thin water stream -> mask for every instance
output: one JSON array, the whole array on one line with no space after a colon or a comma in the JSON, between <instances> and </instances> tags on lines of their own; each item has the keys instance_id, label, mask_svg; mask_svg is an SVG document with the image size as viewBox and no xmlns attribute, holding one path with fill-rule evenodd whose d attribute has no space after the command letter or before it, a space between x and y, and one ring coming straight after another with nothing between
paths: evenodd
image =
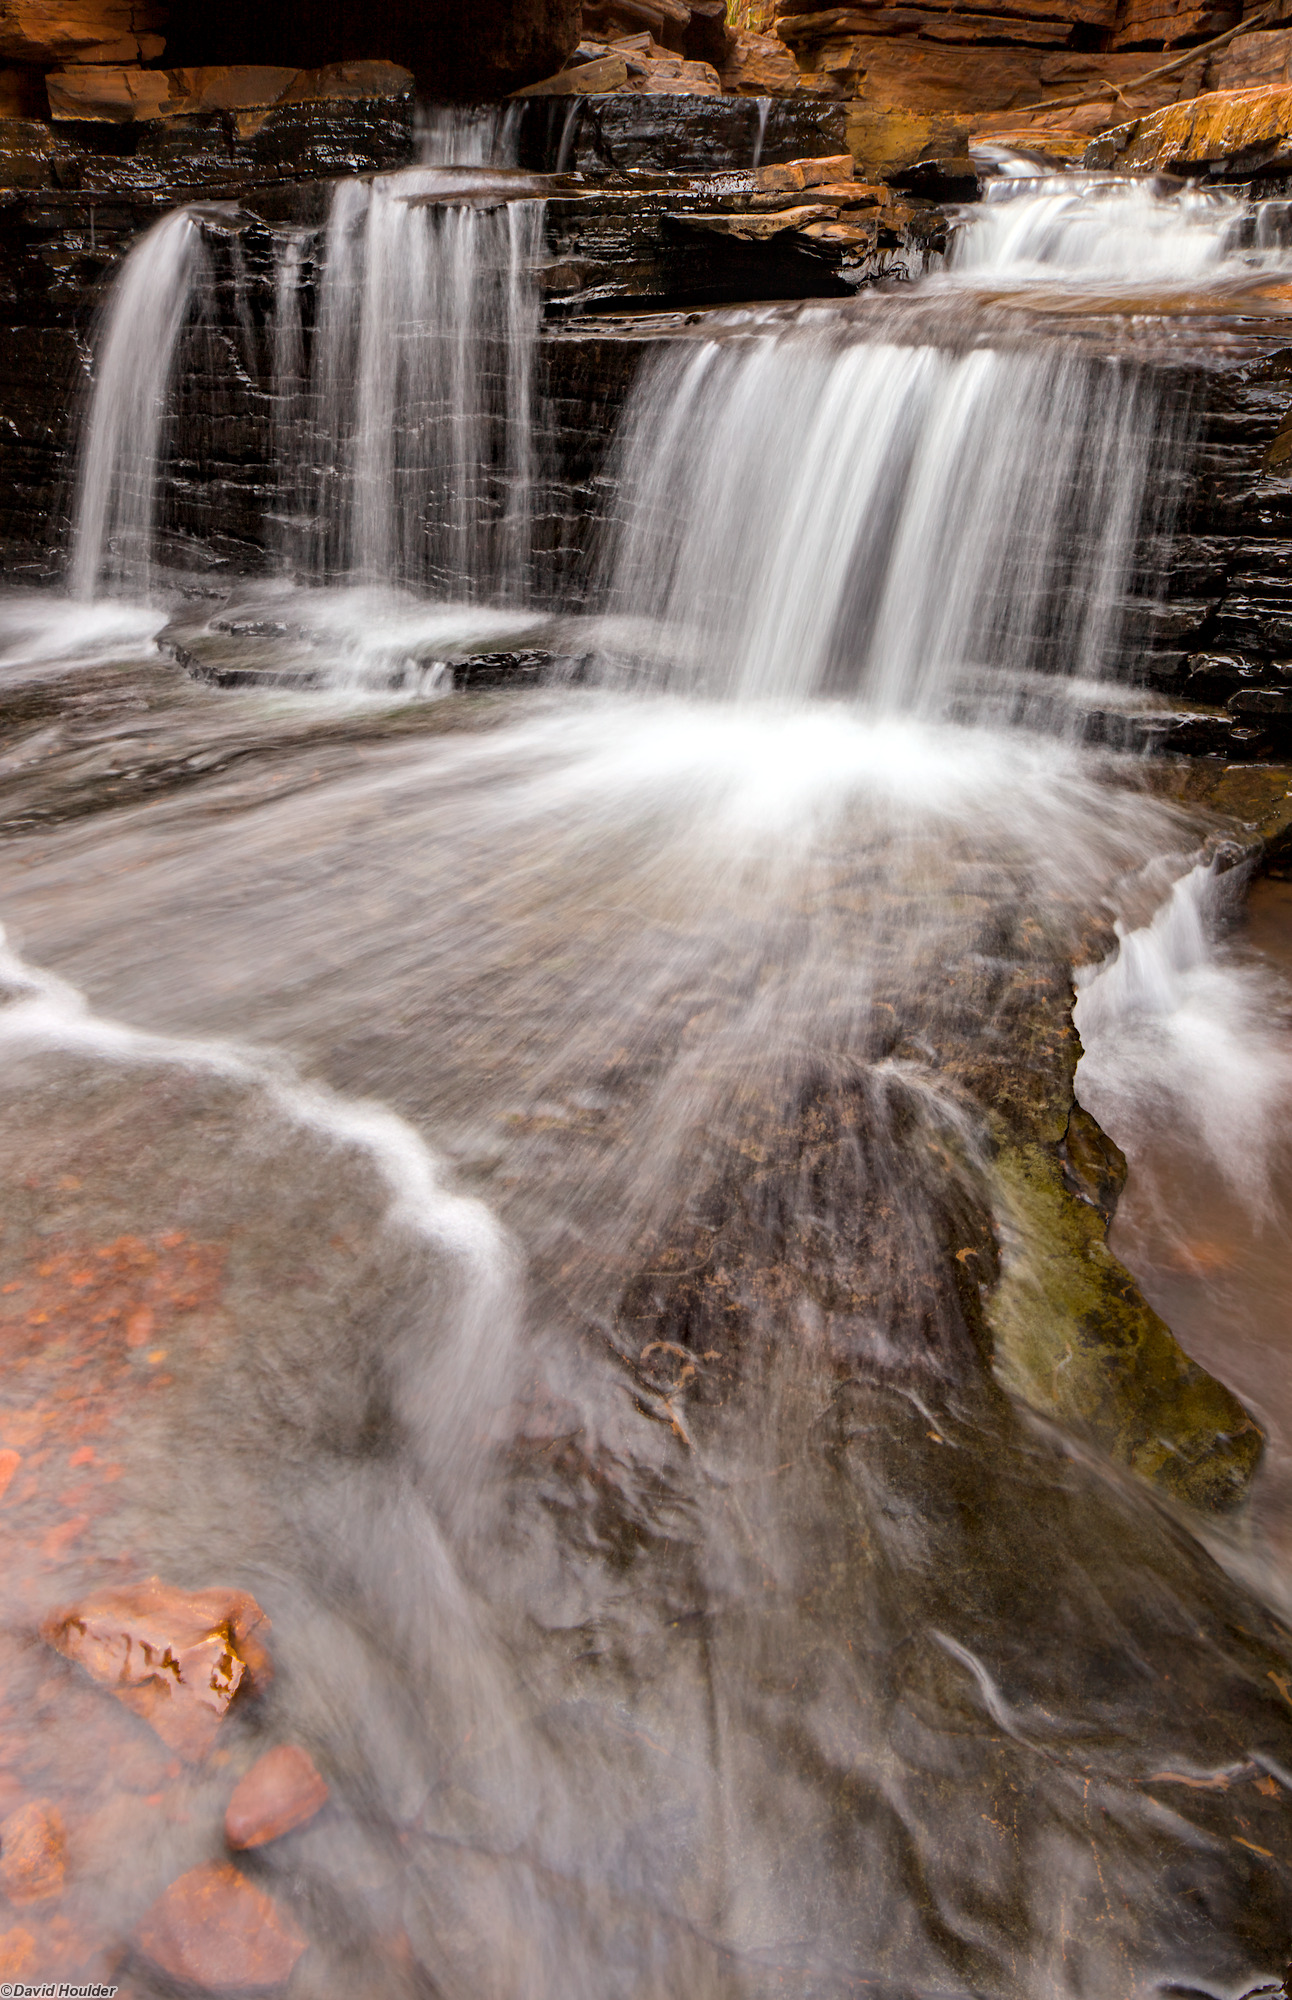
<instances>
[{"instance_id":1,"label":"thin water stream","mask_svg":"<svg viewBox=\"0 0 1292 2000\"><path fill-rule=\"evenodd\" d=\"M241 1864L307 1942L289 1991L490 2000L1274 1996L1292 1959L1292 1689L1284 1328L1275 1303L1288 1065L1274 976L1224 936L1205 816L1159 799L1136 759L1084 747L1075 717L1115 664L1137 606L1134 557L1183 440L1147 376L1116 356L894 339L887 312L730 318L645 369L622 420L589 611L528 604L524 572L531 201L417 207L433 180L342 184L329 225L295 491L323 454L327 556L210 608L210 628L312 669L314 691L204 686L154 646L175 605L155 567L138 604L155 468L167 358L125 341L146 243L119 283L82 470L77 602L14 600L5 608L0 1120L4 1674L0 1798L55 1800L70 1831L63 1897L20 1917L41 1964L111 1969L160 1996L146 1914L180 1871L222 1857L230 1786L271 1743L305 1746L331 1787L327 1807ZM213 1757L186 1767L36 1638L39 1617L94 1587L147 1575L249 1589L272 1617L273 1686L231 1706ZM1133 1165L1114 1239L1188 1348L1248 1400L1273 1440L1253 1505L1218 1525L1191 1501L1235 1501L1256 1454L1244 1412L1194 1371L1179 1394L1133 1372L1115 1436L1062 1399L1083 1363L1045 1286L1097 1212L1062 1191L1072 966L1082 964L1080 1093ZM579 671L532 692L453 693L435 662L540 642ZM1173 1230L1201 1273L1246 1272L1214 1312L1178 1311L1161 1245ZM1213 1263L1164 1169L1185 1143L1226 1249ZM1103 1272L1114 1347L1130 1282L1088 1232L1073 1270ZM1084 243L1095 198L1078 189L1071 222ZM929 281L936 319L955 272Z\"/></svg>"}]
</instances>

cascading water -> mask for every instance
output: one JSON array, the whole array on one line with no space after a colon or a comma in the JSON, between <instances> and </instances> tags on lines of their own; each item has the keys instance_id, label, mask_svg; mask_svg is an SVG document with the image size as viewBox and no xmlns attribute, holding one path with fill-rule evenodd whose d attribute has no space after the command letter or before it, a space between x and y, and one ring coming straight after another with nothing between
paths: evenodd
<instances>
[{"instance_id":1,"label":"cascading water","mask_svg":"<svg viewBox=\"0 0 1292 2000\"><path fill-rule=\"evenodd\" d=\"M488 183L465 187L432 169L337 186L326 233L311 376L312 422L300 427L282 469L286 500L316 475L317 503L295 550L297 567L318 577L407 584L450 596L524 596L535 472L533 382L539 305L530 273L542 240L542 202L501 199ZM317 520L322 534L313 548L308 539Z\"/></svg>"},{"instance_id":2,"label":"cascading water","mask_svg":"<svg viewBox=\"0 0 1292 2000\"><path fill-rule=\"evenodd\" d=\"M1038 353L985 349L964 354L794 326L697 342L665 356L647 372L626 415L620 459L620 524L606 561L608 607L632 662L711 693L748 697L862 696L872 708L939 712L954 695L972 698L1041 668L1094 679L1116 661L1138 531L1157 462L1171 445L1152 387L1133 368L1050 345Z\"/></svg>"},{"instance_id":3,"label":"cascading water","mask_svg":"<svg viewBox=\"0 0 1292 2000\"><path fill-rule=\"evenodd\" d=\"M1151 180L1072 174L1029 176L1008 173L988 182L983 202L956 230L947 263L954 277L968 281L1005 280L1024 284L1044 279L1171 287L1286 269L1292 237L1288 203L1277 199L1252 206L1234 192L1193 188Z\"/></svg>"},{"instance_id":4,"label":"cascading water","mask_svg":"<svg viewBox=\"0 0 1292 2000\"><path fill-rule=\"evenodd\" d=\"M186 209L165 216L130 252L111 295L102 330L96 388L79 455L70 583L74 595L86 600L105 588L149 590L160 464L165 447L167 405L179 340L200 282L205 257L197 216Z\"/></svg>"},{"instance_id":5,"label":"cascading water","mask_svg":"<svg viewBox=\"0 0 1292 2000\"><path fill-rule=\"evenodd\" d=\"M1127 1147L1167 1099L1230 1195L1246 1201L1282 1146L1250 1083L1278 1034L1272 987L1230 978L1194 807L1153 796L1143 767L1010 720L1021 683L1110 672L1123 654L1137 537L1152 524L1183 433L1148 370L1089 341L1026 343L955 268L906 301L735 313L678 334L637 383L617 444L596 611L559 621L594 682L440 703L338 698L337 635L416 650L418 629L489 622L416 596L522 588L532 427L537 196L424 168L338 187L326 231L281 236L272 331L284 530L307 585L219 613L281 658L316 618L323 702L202 687L147 653L148 624L110 605L88 665L85 611L49 613L71 694L22 619L6 672L50 680L5 738L0 1283L0 1479L0 1790L68 1820L67 1922L26 1916L2 1946L94 1951L95 1978L127 1961L146 1995L191 1979L172 1897L207 1916L235 1883L256 1917L217 1932L229 1991L268 1983L247 1938L311 1996L462 2000L1144 2000L1163 1993L1275 1999L1289 1954L1292 1656L1237 1526L1198 1546L1198 1509L1236 1504L1260 1452L1243 1407L1175 1349L1105 1245L1106 1195L1072 1114L1071 963L1081 956L1082 1094ZM139 1715L39 1641L43 1615L149 1574L192 1589L237 1584L266 1608L276 1680L234 1697L205 1764L174 1760ZM230 1861L229 1799L269 1750L310 1755L330 1790L305 1818ZM1196 1062L1200 1018L1230 1031L1211 1070ZM160 413L175 336L136 402ZM148 237L120 286L137 325ZM1218 1103L1239 1109L1234 1147L1210 1143ZM99 438L99 487L124 450L119 425ZM117 349L95 412L125 406Z\"/></svg>"},{"instance_id":6,"label":"cascading water","mask_svg":"<svg viewBox=\"0 0 1292 2000\"><path fill-rule=\"evenodd\" d=\"M317 321L307 345L299 298L307 239L291 231L278 244L273 340L280 541L285 562L317 580L398 582L458 598L526 596L536 462L533 397L538 301L531 271L542 241L542 204L489 177L427 168L338 183L324 237ZM167 216L131 251L112 294L78 472L71 587L83 598L102 588L146 594L152 582L168 406L186 326L201 307L205 266L200 209Z\"/></svg>"}]
</instances>

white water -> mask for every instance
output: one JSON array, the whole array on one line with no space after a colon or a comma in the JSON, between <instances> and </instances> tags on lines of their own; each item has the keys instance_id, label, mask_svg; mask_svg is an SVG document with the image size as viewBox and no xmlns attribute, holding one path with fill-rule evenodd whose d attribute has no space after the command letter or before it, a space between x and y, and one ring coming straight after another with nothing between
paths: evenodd
<instances>
[{"instance_id":1,"label":"white water","mask_svg":"<svg viewBox=\"0 0 1292 2000\"><path fill-rule=\"evenodd\" d=\"M1133 1146L1135 1131L1151 1116L1172 1126L1181 1147L1207 1160L1255 1214L1268 1210L1276 1167L1286 1164L1289 1107L1292 1103L1292 1057L1282 1023L1287 1001L1258 966L1238 960L1224 944L1224 930L1237 914L1246 878L1199 865L1177 882L1146 927L1118 927L1118 946L1109 960L1078 973L1075 1023L1085 1051L1077 1076L1081 1100L1114 1136L1124 1133Z\"/></svg>"},{"instance_id":2,"label":"white water","mask_svg":"<svg viewBox=\"0 0 1292 2000\"><path fill-rule=\"evenodd\" d=\"M1159 438L1153 392L1132 369L1053 346L1026 353L981 350L966 354L847 336L828 323L702 341L667 353L645 374L622 423L620 524L606 560L607 594L621 656L650 671L711 693L747 698L849 694L877 709L937 712L957 690L1050 667L1091 680L1115 661L1135 545Z\"/></svg>"},{"instance_id":3,"label":"white water","mask_svg":"<svg viewBox=\"0 0 1292 2000\"><path fill-rule=\"evenodd\" d=\"M324 542L297 550L298 564L318 576L419 586L441 596L525 595L535 471L533 375L539 312L531 268L541 244L542 202L506 199L509 189L427 168L338 183L327 228L311 379L311 423L299 428L282 472L289 497L314 477Z\"/></svg>"},{"instance_id":4,"label":"white water","mask_svg":"<svg viewBox=\"0 0 1292 2000\"><path fill-rule=\"evenodd\" d=\"M101 331L94 399L79 451L70 582L73 594L82 599L125 585L144 594L150 587L159 467L165 444L165 419L178 342L206 265L197 216L183 208L167 215L132 248L114 285Z\"/></svg>"},{"instance_id":5,"label":"white water","mask_svg":"<svg viewBox=\"0 0 1292 2000\"><path fill-rule=\"evenodd\" d=\"M1292 268L1292 235L1288 227L1288 203L1273 200L1253 207L1234 192L1186 187L1151 180L1077 174L1024 176L1012 172L986 182L983 200L957 227L947 262L953 276L967 280L1108 282L1138 287L1218 280Z\"/></svg>"}]
</instances>

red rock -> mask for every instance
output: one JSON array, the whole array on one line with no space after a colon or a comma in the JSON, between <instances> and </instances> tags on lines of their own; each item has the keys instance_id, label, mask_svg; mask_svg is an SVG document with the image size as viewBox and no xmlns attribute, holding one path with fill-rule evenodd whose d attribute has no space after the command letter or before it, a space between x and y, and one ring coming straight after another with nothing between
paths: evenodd
<instances>
[{"instance_id":1,"label":"red rock","mask_svg":"<svg viewBox=\"0 0 1292 2000\"><path fill-rule=\"evenodd\" d=\"M287 1980L308 1942L275 1902L228 1863L206 1863L187 1872L170 1885L142 1920L133 1938L137 1948L171 1979L224 1992L243 1992L276 1987Z\"/></svg>"},{"instance_id":2,"label":"red rock","mask_svg":"<svg viewBox=\"0 0 1292 2000\"><path fill-rule=\"evenodd\" d=\"M264 1844L308 1822L328 1799L329 1789L306 1751L295 1745L279 1745L265 1753L240 1780L230 1800L225 1817L225 1835L233 1849L247 1849Z\"/></svg>"},{"instance_id":3,"label":"red rock","mask_svg":"<svg viewBox=\"0 0 1292 2000\"><path fill-rule=\"evenodd\" d=\"M153 1579L132 1588L101 1593L46 1620L40 1629L48 1643L77 1663L152 1726L167 1745L192 1762L204 1757L212 1746L222 1716L246 1677L264 1683L272 1673L261 1635L269 1628L264 1612L246 1592L215 1589L191 1594Z\"/></svg>"},{"instance_id":4,"label":"red rock","mask_svg":"<svg viewBox=\"0 0 1292 2000\"><path fill-rule=\"evenodd\" d=\"M13 1904L23 1906L58 1896L63 1890L66 1865L66 1838L61 1815L50 1802L38 1799L20 1807L0 1823L0 1888Z\"/></svg>"}]
</instances>

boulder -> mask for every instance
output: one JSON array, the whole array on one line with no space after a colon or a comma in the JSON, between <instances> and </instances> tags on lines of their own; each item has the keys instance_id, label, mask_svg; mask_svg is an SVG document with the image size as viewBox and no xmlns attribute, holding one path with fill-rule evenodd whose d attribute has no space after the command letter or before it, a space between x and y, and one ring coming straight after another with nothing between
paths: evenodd
<instances>
[{"instance_id":1,"label":"boulder","mask_svg":"<svg viewBox=\"0 0 1292 2000\"><path fill-rule=\"evenodd\" d=\"M514 96L519 99L542 96L570 96L611 94L626 87L629 79L628 63L622 55L608 53L581 62L515 92Z\"/></svg>"},{"instance_id":2,"label":"boulder","mask_svg":"<svg viewBox=\"0 0 1292 2000\"><path fill-rule=\"evenodd\" d=\"M245 1592L215 1589L193 1594L152 1580L132 1588L101 1593L46 1620L40 1629L47 1642L79 1665L152 1726L164 1743L190 1761L198 1761L210 1751L223 1714L244 1681L264 1683L272 1673L263 1641L269 1622L255 1600Z\"/></svg>"},{"instance_id":3,"label":"boulder","mask_svg":"<svg viewBox=\"0 0 1292 2000\"><path fill-rule=\"evenodd\" d=\"M151 0L0 0L0 60L30 64L44 70L71 61L108 62L136 62L156 60L165 48L166 7Z\"/></svg>"},{"instance_id":4,"label":"boulder","mask_svg":"<svg viewBox=\"0 0 1292 2000\"><path fill-rule=\"evenodd\" d=\"M726 0L689 0L689 21L684 40L683 52L690 60L705 62L719 69L725 64L733 50L735 38L726 21Z\"/></svg>"},{"instance_id":5,"label":"boulder","mask_svg":"<svg viewBox=\"0 0 1292 2000\"><path fill-rule=\"evenodd\" d=\"M15 1809L0 1824L0 1889L14 1906L30 1905L59 1896L64 1888L66 1860L66 1835L58 1808L45 1800L35 1800Z\"/></svg>"},{"instance_id":6,"label":"boulder","mask_svg":"<svg viewBox=\"0 0 1292 2000\"><path fill-rule=\"evenodd\" d=\"M690 26L691 10L684 0L582 0L581 31L585 36L607 42L644 32L649 33L656 42L678 54L686 54L686 37Z\"/></svg>"},{"instance_id":7,"label":"boulder","mask_svg":"<svg viewBox=\"0 0 1292 2000\"><path fill-rule=\"evenodd\" d=\"M944 179L954 182L974 178L975 171L968 150L969 124L967 119L905 110L872 110L867 103L861 102L850 106L846 130L851 156L865 180L883 181L932 164Z\"/></svg>"},{"instance_id":8,"label":"boulder","mask_svg":"<svg viewBox=\"0 0 1292 2000\"><path fill-rule=\"evenodd\" d=\"M174 100L169 72L116 65L85 64L50 73L45 80L51 118L60 121L123 123L162 116Z\"/></svg>"},{"instance_id":9,"label":"boulder","mask_svg":"<svg viewBox=\"0 0 1292 2000\"><path fill-rule=\"evenodd\" d=\"M1143 169L1157 171L1227 164L1242 172L1292 164L1292 87L1237 91L1215 91L1177 103L1109 130L1091 144L1083 159L1087 166Z\"/></svg>"},{"instance_id":10,"label":"boulder","mask_svg":"<svg viewBox=\"0 0 1292 2000\"><path fill-rule=\"evenodd\" d=\"M329 1797L329 1788L306 1751L296 1745L279 1745L266 1752L240 1780L230 1800L225 1817L225 1834L230 1847L240 1850L257 1847L303 1825L315 1816Z\"/></svg>"},{"instance_id":11,"label":"boulder","mask_svg":"<svg viewBox=\"0 0 1292 2000\"><path fill-rule=\"evenodd\" d=\"M152 1906L134 1933L133 1946L171 1980L190 1987L236 1993L268 1989L284 1985L307 1946L307 1939L274 1900L227 1863L205 1863L178 1877Z\"/></svg>"},{"instance_id":12,"label":"boulder","mask_svg":"<svg viewBox=\"0 0 1292 2000\"><path fill-rule=\"evenodd\" d=\"M789 95L799 87L798 65L782 40L777 36L736 29L732 37L732 47L718 72L723 92L754 97Z\"/></svg>"}]
</instances>

